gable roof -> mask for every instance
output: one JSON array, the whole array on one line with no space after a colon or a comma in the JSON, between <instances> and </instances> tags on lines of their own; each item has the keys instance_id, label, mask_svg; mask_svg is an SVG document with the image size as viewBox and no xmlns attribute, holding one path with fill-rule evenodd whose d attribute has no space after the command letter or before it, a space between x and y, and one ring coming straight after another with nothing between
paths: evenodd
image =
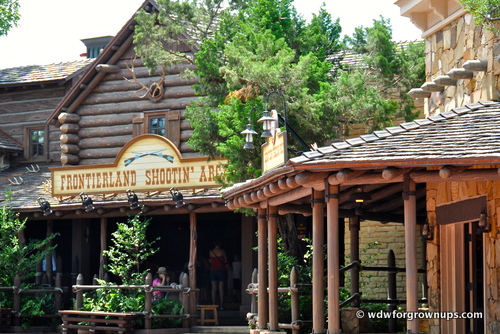
<instances>
[{"instance_id":1,"label":"gable roof","mask_svg":"<svg viewBox=\"0 0 500 334\"><path fill-rule=\"evenodd\" d=\"M424 119L417 120L341 142L304 153L298 157L290 159L286 165L301 169L317 167L325 164L341 167L371 167L384 165L416 167L449 164L485 164L500 163L500 102L486 101L479 102L456 108L444 113Z\"/></svg>"},{"instance_id":2,"label":"gable roof","mask_svg":"<svg viewBox=\"0 0 500 334\"><path fill-rule=\"evenodd\" d=\"M7 151L22 152L23 148L21 144L19 144L16 140L12 138L4 132L0 130L0 152L3 151Z\"/></svg>"},{"instance_id":3,"label":"gable roof","mask_svg":"<svg viewBox=\"0 0 500 334\"><path fill-rule=\"evenodd\" d=\"M63 80L69 80L81 70L93 62L93 59L85 59L81 60L57 63L45 65L34 65L24 66L2 69L0 69L0 86L10 86L34 84L47 83Z\"/></svg>"},{"instance_id":4,"label":"gable roof","mask_svg":"<svg viewBox=\"0 0 500 334\"><path fill-rule=\"evenodd\" d=\"M87 70L79 81L76 83L50 116L46 122L49 123L56 121L59 114L64 111L69 113L73 112L84 99L90 94L93 89L107 73L100 70L99 65L114 65L127 50L131 47L133 43L134 29L136 13L128 20L122 28L94 62ZM143 9L150 13L153 10L158 10L158 4L153 0L145 0L138 10Z\"/></svg>"}]
</instances>

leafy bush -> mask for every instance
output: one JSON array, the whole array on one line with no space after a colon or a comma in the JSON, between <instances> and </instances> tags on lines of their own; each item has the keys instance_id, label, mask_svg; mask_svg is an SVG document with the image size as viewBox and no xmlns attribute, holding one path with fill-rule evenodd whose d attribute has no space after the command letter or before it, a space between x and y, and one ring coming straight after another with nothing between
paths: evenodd
<instances>
[{"instance_id":1,"label":"leafy bush","mask_svg":"<svg viewBox=\"0 0 500 334\"><path fill-rule=\"evenodd\" d=\"M48 319L39 317L48 314L56 314L54 295L51 293L37 293L35 294L23 294L21 300L21 308L20 312L23 316L21 319L21 325L23 328L27 328L31 326L56 326L57 323L55 318ZM41 287L33 285L25 285L22 289L37 289Z\"/></svg>"}]
</instances>

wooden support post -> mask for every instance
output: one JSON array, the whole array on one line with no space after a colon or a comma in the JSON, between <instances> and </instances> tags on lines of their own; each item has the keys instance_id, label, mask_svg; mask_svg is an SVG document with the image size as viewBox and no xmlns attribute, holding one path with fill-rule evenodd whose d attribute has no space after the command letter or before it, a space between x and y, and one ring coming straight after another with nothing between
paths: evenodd
<instances>
[{"instance_id":1,"label":"wooden support post","mask_svg":"<svg viewBox=\"0 0 500 334\"><path fill-rule=\"evenodd\" d=\"M339 255L340 249L339 226L339 185L326 185L325 189L326 193L325 197L327 205L327 275L328 297L328 332L332 334L337 334L341 333L340 322L340 298L339 294L340 282L340 259Z\"/></svg>"},{"instance_id":2,"label":"wooden support post","mask_svg":"<svg viewBox=\"0 0 500 334\"><path fill-rule=\"evenodd\" d=\"M105 275L105 269L104 269L107 262L105 257L104 252L107 248L107 218L105 217L101 217L100 226L100 241L101 251L100 256L99 275L99 279L103 280Z\"/></svg>"},{"instance_id":3,"label":"wooden support post","mask_svg":"<svg viewBox=\"0 0 500 334\"><path fill-rule=\"evenodd\" d=\"M13 307L15 312L14 325L16 326L20 326L20 320L19 315L21 311L21 296L20 292L21 288L21 280L19 274L16 274L14 280L14 294Z\"/></svg>"},{"instance_id":4,"label":"wooden support post","mask_svg":"<svg viewBox=\"0 0 500 334\"><path fill-rule=\"evenodd\" d=\"M76 310L80 310L83 306L83 290L79 289L80 290L76 291ZM83 276L82 274L78 274L76 281L76 285L83 285L84 281L83 280Z\"/></svg>"},{"instance_id":5,"label":"wooden support post","mask_svg":"<svg viewBox=\"0 0 500 334\"><path fill-rule=\"evenodd\" d=\"M349 218L350 242L350 257L351 263L360 261L359 250L359 238L360 224L360 220L359 215L355 217ZM355 294L359 294L359 266L355 266L350 270L351 280L351 289L350 293L352 297ZM360 308L360 303L359 299L354 299L351 303L351 307L356 308Z\"/></svg>"},{"instance_id":6,"label":"wooden support post","mask_svg":"<svg viewBox=\"0 0 500 334\"><path fill-rule=\"evenodd\" d=\"M299 293L298 291L296 292L292 292L291 295L291 324L294 325L299 319ZM298 279L298 274L295 267L293 267L291 272L290 275L290 286L291 288L295 288L297 287ZM292 328L292 334L298 334L300 333L300 329L298 329Z\"/></svg>"},{"instance_id":7,"label":"wooden support post","mask_svg":"<svg viewBox=\"0 0 500 334\"><path fill-rule=\"evenodd\" d=\"M266 210L262 209L258 209L258 326L260 330L266 330L269 317L269 306L267 288L268 283L267 276L267 242L268 236L266 222Z\"/></svg>"},{"instance_id":8,"label":"wooden support post","mask_svg":"<svg viewBox=\"0 0 500 334\"><path fill-rule=\"evenodd\" d=\"M193 212L189 212L190 224L190 231L191 235L190 240L190 250L188 267L189 275L189 285L192 289L196 289L196 267L197 245L197 215ZM197 293L193 292L188 295L190 309L188 310L190 314L196 314L196 294ZM195 319L193 317L190 321L191 325L195 325Z\"/></svg>"},{"instance_id":9,"label":"wooden support post","mask_svg":"<svg viewBox=\"0 0 500 334\"><path fill-rule=\"evenodd\" d=\"M53 270L52 261L53 257L53 253L52 252L48 254L47 255L45 259L45 265L46 275L48 280L48 284L52 287ZM47 238L51 236L53 232L53 221L51 220L47 220L47 225L46 236ZM52 247L52 241L50 241L47 245L47 247Z\"/></svg>"},{"instance_id":10,"label":"wooden support post","mask_svg":"<svg viewBox=\"0 0 500 334\"><path fill-rule=\"evenodd\" d=\"M404 207L405 244L406 268L406 280L407 312L418 312L418 286L417 255L416 212L416 184L409 177L405 177L403 193ZM412 319L411 321L407 319L407 332L413 334L418 333L419 326L418 323L418 319Z\"/></svg>"},{"instance_id":11,"label":"wooden support post","mask_svg":"<svg viewBox=\"0 0 500 334\"><path fill-rule=\"evenodd\" d=\"M181 292L180 295L180 300L183 306L184 310L190 310L189 306L190 302L190 298L189 294L185 294ZM190 280L187 273L182 273L180 276L180 283L184 288L189 287L189 282ZM185 328L189 328L190 326L190 319L183 319L183 327ZM196 314L196 307L195 310L191 314Z\"/></svg>"},{"instance_id":12,"label":"wooden support post","mask_svg":"<svg viewBox=\"0 0 500 334\"><path fill-rule=\"evenodd\" d=\"M55 306L56 311L61 309L62 303L62 293L57 292L54 294ZM62 284L62 274L63 273L59 272L56 274L55 283L55 287L60 289L61 292L63 287Z\"/></svg>"},{"instance_id":13,"label":"wooden support post","mask_svg":"<svg viewBox=\"0 0 500 334\"><path fill-rule=\"evenodd\" d=\"M256 294L254 293L251 294L250 312L251 314L255 314L258 312L257 307L257 301ZM255 268L252 273L252 276L251 283L257 283L258 285L258 269Z\"/></svg>"},{"instance_id":14,"label":"wooden support post","mask_svg":"<svg viewBox=\"0 0 500 334\"><path fill-rule=\"evenodd\" d=\"M278 316L278 282L277 257L278 221L277 207L271 205L268 209L268 248L269 246L268 255L269 277L268 279L269 291L269 331L279 331Z\"/></svg>"},{"instance_id":15,"label":"wooden support post","mask_svg":"<svg viewBox=\"0 0 500 334\"><path fill-rule=\"evenodd\" d=\"M313 190L313 210L312 225L313 258L312 281L312 300L313 322L313 333L325 333L325 319L324 312L325 308L324 301L324 223L324 192Z\"/></svg>"},{"instance_id":16,"label":"wooden support post","mask_svg":"<svg viewBox=\"0 0 500 334\"><path fill-rule=\"evenodd\" d=\"M145 289L145 323L144 322L145 329L151 329L152 325L152 321L150 317L147 315L151 315L152 308L153 292L149 289ZM152 287L152 274L148 273L145 280L145 285L148 286Z\"/></svg>"},{"instance_id":17,"label":"wooden support post","mask_svg":"<svg viewBox=\"0 0 500 334\"><path fill-rule=\"evenodd\" d=\"M392 313L397 310L397 303L391 303L391 300L397 300L397 283L396 278L397 272L388 272L388 311ZM397 333L397 317L389 317L389 333ZM387 264L388 267L396 267L396 263L394 251L390 249L388 253Z\"/></svg>"}]
</instances>

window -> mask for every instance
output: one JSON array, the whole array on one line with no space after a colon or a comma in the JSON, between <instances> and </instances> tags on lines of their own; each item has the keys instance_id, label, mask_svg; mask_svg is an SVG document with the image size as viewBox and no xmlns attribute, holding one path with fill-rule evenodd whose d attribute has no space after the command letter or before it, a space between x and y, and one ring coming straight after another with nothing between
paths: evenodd
<instances>
[{"instance_id":1,"label":"window","mask_svg":"<svg viewBox=\"0 0 500 334\"><path fill-rule=\"evenodd\" d=\"M37 160L44 159L46 155L46 133L45 128L27 128L25 132L25 159L29 160L33 159Z\"/></svg>"},{"instance_id":2,"label":"window","mask_svg":"<svg viewBox=\"0 0 500 334\"><path fill-rule=\"evenodd\" d=\"M145 128L143 133L155 134L163 136L169 139L175 146L179 147L181 139L180 137L181 119L181 114L179 110L164 110L160 111L146 112L144 124L145 124Z\"/></svg>"},{"instance_id":3,"label":"window","mask_svg":"<svg viewBox=\"0 0 500 334\"><path fill-rule=\"evenodd\" d=\"M148 117L148 133L162 135L160 136L165 136L166 134L165 121L165 116L155 115L156 116L152 116Z\"/></svg>"}]
</instances>

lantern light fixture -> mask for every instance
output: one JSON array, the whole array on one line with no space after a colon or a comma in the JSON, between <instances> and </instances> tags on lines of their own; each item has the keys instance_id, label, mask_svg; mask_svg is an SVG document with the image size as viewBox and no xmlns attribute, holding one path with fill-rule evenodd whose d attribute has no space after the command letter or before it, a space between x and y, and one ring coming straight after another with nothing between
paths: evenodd
<instances>
[{"instance_id":1,"label":"lantern light fixture","mask_svg":"<svg viewBox=\"0 0 500 334\"><path fill-rule=\"evenodd\" d=\"M183 195L175 188L170 188L170 193L172 197L172 200L176 203L175 207L178 209L184 206L185 204L185 202L183 200Z\"/></svg>"},{"instance_id":2,"label":"lantern light fixture","mask_svg":"<svg viewBox=\"0 0 500 334\"><path fill-rule=\"evenodd\" d=\"M44 216L48 216L49 215L52 213L51 206L50 204L45 198L39 197L37 200L40 207L42 211Z\"/></svg>"},{"instance_id":3,"label":"lantern light fixture","mask_svg":"<svg viewBox=\"0 0 500 334\"><path fill-rule=\"evenodd\" d=\"M86 212L90 212L90 211L94 210L93 201L87 194L82 192L81 194L80 192L80 196L82 203L82 204Z\"/></svg>"},{"instance_id":4,"label":"lantern light fixture","mask_svg":"<svg viewBox=\"0 0 500 334\"><path fill-rule=\"evenodd\" d=\"M139 204L138 197L133 190L127 189L126 191L128 199L128 201L131 210L135 210L139 208Z\"/></svg>"}]
</instances>

